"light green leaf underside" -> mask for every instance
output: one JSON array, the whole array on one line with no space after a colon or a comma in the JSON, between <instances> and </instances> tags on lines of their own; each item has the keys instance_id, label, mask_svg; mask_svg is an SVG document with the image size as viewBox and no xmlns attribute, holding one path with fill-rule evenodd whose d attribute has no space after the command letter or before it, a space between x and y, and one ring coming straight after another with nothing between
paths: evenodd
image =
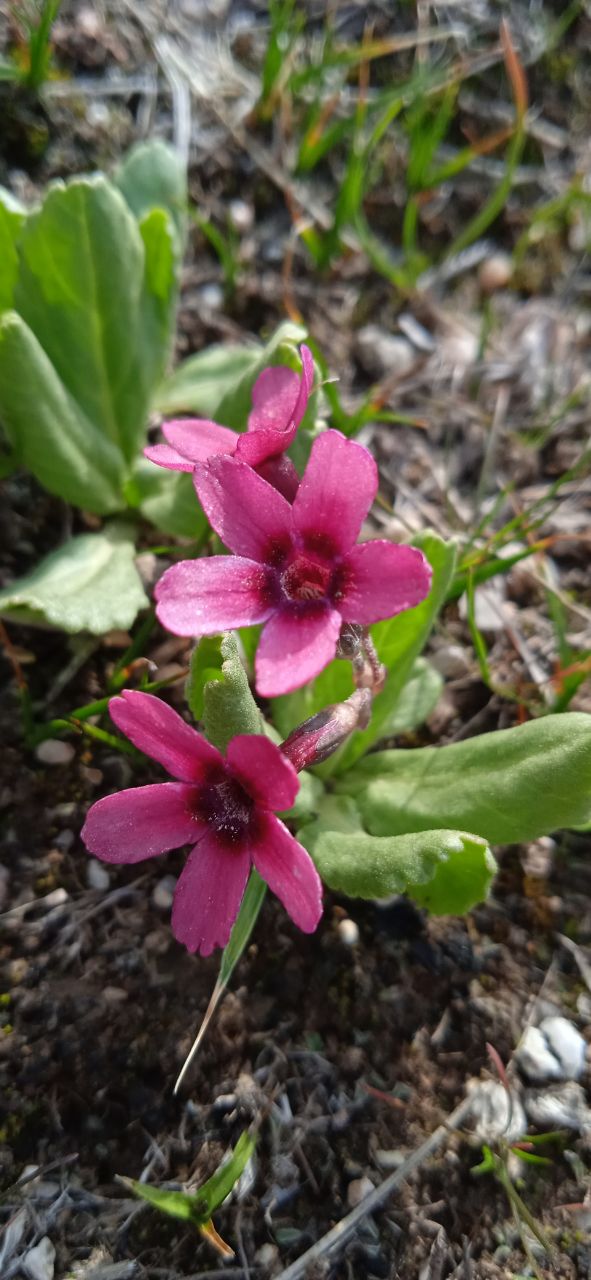
<instances>
[{"instance_id":1,"label":"light green leaf underside","mask_svg":"<svg viewBox=\"0 0 591 1280\"><path fill-rule=\"evenodd\" d=\"M73 633L84 631L99 635L113 629L129 629L139 610L149 604L134 563L134 546L126 526L113 524L99 533L77 535L42 560L33 571L0 592L0 614L33 624L48 625Z\"/></svg>"},{"instance_id":2,"label":"light green leaf underside","mask_svg":"<svg viewBox=\"0 0 591 1280\"><path fill-rule=\"evenodd\" d=\"M405 892L434 914L461 914L486 897L497 866L486 841L461 831L432 830L392 837L374 837L365 833L319 832L307 844L323 880L331 887L353 897L378 899ZM300 837L306 844L306 829Z\"/></svg>"}]
</instances>

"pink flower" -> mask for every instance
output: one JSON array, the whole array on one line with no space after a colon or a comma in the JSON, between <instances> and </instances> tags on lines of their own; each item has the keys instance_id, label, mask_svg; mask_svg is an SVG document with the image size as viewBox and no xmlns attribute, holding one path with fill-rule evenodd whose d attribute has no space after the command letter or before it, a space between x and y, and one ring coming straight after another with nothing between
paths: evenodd
<instances>
[{"instance_id":1,"label":"pink flower","mask_svg":"<svg viewBox=\"0 0 591 1280\"><path fill-rule=\"evenodd\" d=\"M306 933L316 930L322 911L322 885L310 856L273 812L290 808L300 787L294 766L264 735L238 735L229 743L226 758L159 698L136 691L126 691L110 701L109 711L116 725L139 749L163 765L178 781L133 788L101 799L90 808L81 836L90 852L108 863L135 863L188 843L194 845L176 887L172 916L173 932L189 951L209 955L215 947L226 946L253 865L285 907L295 924Z\"/></svg>"},{"instance_id":2,"label":"pink flower","mask_svg":"<svg viewBox=\"0 0 591 1280\"><path fill-rule=\"evenodd\" d=\"M377 490L377 467L368 450L330 429L315 439L309 462L292 505L240 459L221 456L195 469L194 484L210 523L234 555L180 562L167 570L156 587L157 614L164 627L178 636L202 636L257 623L265 623L256 655L256 686L262 696L277 696L291 691L310 681L334 658L342 622L367 624L390 617L423 601L430 589L431 569L423 554L415 548L380 540L354 545Z\"/></svg>"},{"instance_id":3,"label":"pink flower","mask_svg":"<svg viewBox=\"0 0 591 1280\"><path fill-rule=\"evenodd\" d=\"M284 456L293 441L305 413L314 378L313 358L307 346L301 345L302 375L284 366L266 368L257 378L252 391L253 409L249 416L247 433L240 434L209 420L189 418L165 422L162 429L167 443L147 447L143 453L152 461L168 469L192 472L196 464L205 462L217 455L234 455L250 465L291 502L297 490L299 478L291 460Z\"/></svg>"}]
</instances>

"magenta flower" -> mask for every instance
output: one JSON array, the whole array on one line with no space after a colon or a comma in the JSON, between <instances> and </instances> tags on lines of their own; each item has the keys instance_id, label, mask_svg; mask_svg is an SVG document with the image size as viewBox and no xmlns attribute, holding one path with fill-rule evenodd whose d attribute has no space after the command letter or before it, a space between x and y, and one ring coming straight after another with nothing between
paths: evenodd
<instances>
[{"instance_id":1,"label":"magenta flower","mask_svg":"<svg viewBox=\"0 0 591 1280\"><path fill-rule=\"evenodd\" d=\"M263 735L238 735L229 743L226 758L159 698L137 691L126 691L110 701L109 711L116 725L139 749L163 765L178 781L133 788L101 799L90 808L81 836L90 852L108 863L136 863L185 844L194 845L176 887L171 923L175 936L190 951L208 955L217 947L226 946L253 864L302 932L314 932L322 914L322 884L310 856L273 812L291 807L300 788L295 768L276 746Z\"/></svg>"},{"instance_id":2,"label":"magenta flower","mask_svg":"<svg viewBox=\"0 0 591 1280\"><path fill-rule=\"evenodd\" d=\"M252 467L291 502L297 490L299 478L291 460L284 456L293 441L305 413L314 378L313 358L307 346L302 345L300 349L302 364L301 376L284 366L266 368L257 378L252 391L253 409L249 416L247 433L241 434L207 419L182 419L165 422L162 427L167 443L147 447L143 453L152 461L168 469L192 472L196 464L205 462L217 455L234 455Z\"/></svg>"},{"instance_id":3,"label":"magenta flower","mask_svg":"<svg viewBox=\"0 0 591 1280\"><path fill-rule=\"evenodd\" d=\"M203 636L250 624L265 623L256 654L256 684L259 695L275 696L292 691L316 676L335 656L342 622L368 624L394 615L419 603L430 592L431 568L420 550L378 539L354 546L378 487L377 467L368 450L330 429L315 440L309 461L292 505L240 459L221 456L195 469L194 484L210 523L234 555L179 562L167 571L156 586L157 614L163 626L178 636Z\"/></svg>"}]
</instances>

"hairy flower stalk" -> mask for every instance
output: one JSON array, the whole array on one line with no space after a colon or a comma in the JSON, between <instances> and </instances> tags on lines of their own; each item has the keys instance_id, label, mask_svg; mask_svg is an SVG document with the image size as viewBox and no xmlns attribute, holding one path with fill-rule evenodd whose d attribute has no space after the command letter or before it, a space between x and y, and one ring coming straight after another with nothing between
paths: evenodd
<instances>
[{"instance_id":1,"label":"hairy flower stalk","mask_svg":"<svg viewBox=\"0 0 591 1280\"><path fill-rule=\"evenodd\" d=\"M198 496L213 528L233 554L177 563L165 573L156 587L157 615L163 626L177 635L201 636L258 623L264 624L255 659L256 688L261 696L274 697L297 689L315 677L335 657L343 624L366 625L392 616L421 602L430 591L431 569L420 549L379 540L354 545L378 488L377 465L367 449L329 429L315 439L308 464L292 504L237 457L219 456L195 468L194 481ZM377 670L365 639L361 648L371 669L370 687L377 686Z\"/></svg>"},{"instance_id":2,"label":"hairy flower stalk","mask_svg":"<svg viewBox=\"0 0 591 1280\"><path fill-rule=\"evenodd\" d=\"M328 706L296 728L281 745L281 749L298 772L313 765L320 764L342 746L354 730L367 728L371 717L372 693L368 688L355 691L345 702Z\"/></svg>"},{"instance_id":3,"label":"hairy flower stalk","mask_svg":"<svg viewBox=\"0 0 591 1280\"><path fill-rule=\"evenodd\" d=\"M302 366L301 375L285 366L270 367L259 375L252 389L252 410L249 416L246 434L240 434L211 420L186 418L164 422L162 429L167 443L148 446L144 451L146 458L168 469L192 472L197 464L203 463L217 455L235 456L250 466L291 503L300 484L297 471L286 453L293 441L306 410L314 379L313 358L308 347L302 344L300 351Z\"/></svg>"},{"instance_id":4,"label":"hairy flower stalk","mask_svg":"<svg viewBox=\"0 0 591 1280\"><path fill-rule=\"evenodd\" d=\"M237 735L230 741L225 757L162 700L138 691L127 691L109 702L110 715L120 730L141 750L164 766L176 781L128 789L97 801L90 809L81 835L89 851L109 863L136 863L187 844L193 846L176 886L171 923L175 936L189 951L209 955L215 947L226 946L253 865L282 903L296 925L305 932L314 932L322 914L322 883L308 853L275 814L292 807L300 786L293 763L264 735Z\"/></svg>"}]
</instances>

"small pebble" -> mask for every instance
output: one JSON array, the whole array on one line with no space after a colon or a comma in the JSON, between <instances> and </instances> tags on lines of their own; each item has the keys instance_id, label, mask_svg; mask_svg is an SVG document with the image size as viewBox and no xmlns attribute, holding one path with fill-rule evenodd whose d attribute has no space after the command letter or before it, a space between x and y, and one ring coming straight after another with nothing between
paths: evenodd
<instances>
[{"instance_id":1,"label":"small pebble","mask_svg":"<svg viewBox=\"0 0 591 1280\"><path fill-rule=\"evenodd\" d=\"M356 1208L374 1189L374 1184L368 1176L363 1176L362 1178L356 1179L349 1183L347 1190L347 1203L349 1208Z\"/></svg>"},{"instance_id":2,"label":"small pebble","mask_svg":"<svg viewBox=\"0 0 591 1280\"><path fill-rule=\"evenodd\" d=\"M480 287L484 292L489 294L506 287L510 282L513 272L513 265L510 256L504 253L498 253L490 256L481 263L478 274Z\"/></svg>"},{"instance_id":3,"label":"small pebble","mask_svg":"<svg viewBox=\"0 0 591 1280\"><path fill-rule=\"evenodd\" d=\"M254 1259L255 1263L264 1268L270 1269L278 1263L279 1259L279 1251L276 1245L270 1242L266 1242L255 1252Z\"/></svg>"},{"instance_id":4,"label":"small pebble","mask_svg":"<svg viewBox=\"0 0 591 1280\"><path fill-rule=\"evenodd\" d=\"M358 926L354 920L346 918L339 921L337 929L340 941L347 947L353 947L358 944L360 935Z\"/></svg>"},{"instance_id":5,"label":"small pebble","mask_svg":"<svg viewBox=\"0 0 591 1280\"><path fill-rule=\"evenodd\" d=\"M527 1119L519 1097L512 1091L510 1099L505 1088L500 1081L489 1080L476 1082L470 1086L472 1093L472 1109L471 1114L474 1121L474 1135L479 1141L486 1142L502 1137L508 1142L515 1141L523 1135L527 1128Z\"/></svg>"},{"instance_id":6,"label":"small pebble","mask_svg":"<svg viewBox=\"0 0 591 1280\"><path fill-rule=\"evenodd\" d=\"M580 1084L570 1081L549 1089L527 1091L525 1100L528 1116L531 1122L541 1129L550 1130L565 1128L581 1133L587 1134L591 1133L591 1110L587 1104L585 1091Z\"/></svg>"},{"instance_id":7,"label":"small pebble","mask_svg":"<svg viewBox=\"0 0 591 1280\"><path fill-rule=\"evenodd\" d=\"M40 1240L38 1244L28 1251L22 1262L22 1268L30 1280L53 1280L56 1251L54 1246L49 1237L45 1236Z\"/></svg>"},{"instance_id":8,"label":"small pebble","mask_svg":"<svg viewBox=\"0 0 591 1280\"><path fill-rule=\"evenodd\" d=\"M381 1170L388 1171L392 1171L400 1167L404 1163L408 1153L398 1149L379 1149L375 1151L375 1159Z\"/></svg>"},{"instance_id":9,"label":"small pebble","mask_svg":"<svg viewBox=\"0 0 591 1280\"><path fill-rule=\"evenodd\" d=\"M108 890L110 886L110 877L108 869L102 863L95 859L89 859L87 863L86 872L86 880L89 888L102 891Z\"/></svg>"},{"instance_id":10,"label":"small pebble","mask_svg":"<svg viewBox=\"0 0 591 1280\"><path fill-rule=\"evenodd\" d=\"M68 852L72 847L75 840L75 833L70 829L65 829L57 834L54 842L57 848L62 852Z\"/></svg>"},{"instance_id":11,"label":"small pebble","mask_svg":"<svg viewBox=\"0 0 591 1280\"><path fill-rule=\"evenodd\" d=\"M404 376L416 363L416 353L410 343L405 337L394 335L374 324L368 324L359 330L356 339L356 349L359 360L365 370L372 376L380 378L384 376Z\"/></svg>"},{"instance_id":12,"label":"small pebble","mask_svg":"<svg viewBox=\"0 0 591 1280\"><path fill-rule=\"evenodd\" d=\"M215 282L203 285L198 291L200 301L203 306L213 311L221 310L224 300L223 288Z\"/></svg>"},{"instance_id":13,"label":"small pebble","mask_svg":"<svg viewBox=\"0 0 591 1280\"><path fill-rule=\"evenodd\" d=\"M168 911L172 906L177 880L173 875L168 875L161 878L154 887L152 894L152 904L157 908L164 911Z\"/></svg>"},{"instance_id":14,"label":"small pebble","mask_svg":"<svg viewBox=\"0 0 591 1280\"><path fill-rule=\"evenodd\" d=\"M42 763L51 766L56 766L65 765L71 762L75 754L75 749L70 743L61 741L57 739L49 739L40 743L35 750L35 757Z\"/></svg>"},{"instance_id":15,"label":"small pebble","mask_svg":"<svg viewBox=\"0 0 591 1280\"><path fill-rule=\"evenodd\" d=\"M556 1080L575 1080L580 1076L585 1066L587 1045L585 1041L571 1021L561 1016L552 1016L544 1019L538 1027L531 1026L527 1028L515 1052L515 1057L519 1066L529 1079L538 1083Z\"/></svg>"},{"instance_id":16,"label":"small pebble","mask_svg":"<svg viewBox=\"0 0 591 1280\"><path fill-rule=\"evenodd\" d=\"M469 658L465 649L459 645L450 644L442 646L429 656L431 664L444 678L453 679L459 679L469 674L471 668Z\"/></svg>"},{"instance_id":17,"label":"small pebble","mask_svg":"<svg viewBox=\"0 0 591 1280\"><path fill-rule=\"evenodd\" d=\"M110 1004L112 1006L116 1006L125 1002L128 998L128 993L124 989L109 985L103 988L102 996L106 1003Z\"/></svg>"},{"instance_id":18,"label":"small pebble","mask_svg":"<svg viewBox=\"0 0 591 1280\"><path fill-rule=\"evenodd\" d=\"M239 233L244 234L252 229L254 222L254 211L251 205L240 199L234 199L229 202L228 210L231 221L234 227Z\"/></svg>"}]
</instances>

